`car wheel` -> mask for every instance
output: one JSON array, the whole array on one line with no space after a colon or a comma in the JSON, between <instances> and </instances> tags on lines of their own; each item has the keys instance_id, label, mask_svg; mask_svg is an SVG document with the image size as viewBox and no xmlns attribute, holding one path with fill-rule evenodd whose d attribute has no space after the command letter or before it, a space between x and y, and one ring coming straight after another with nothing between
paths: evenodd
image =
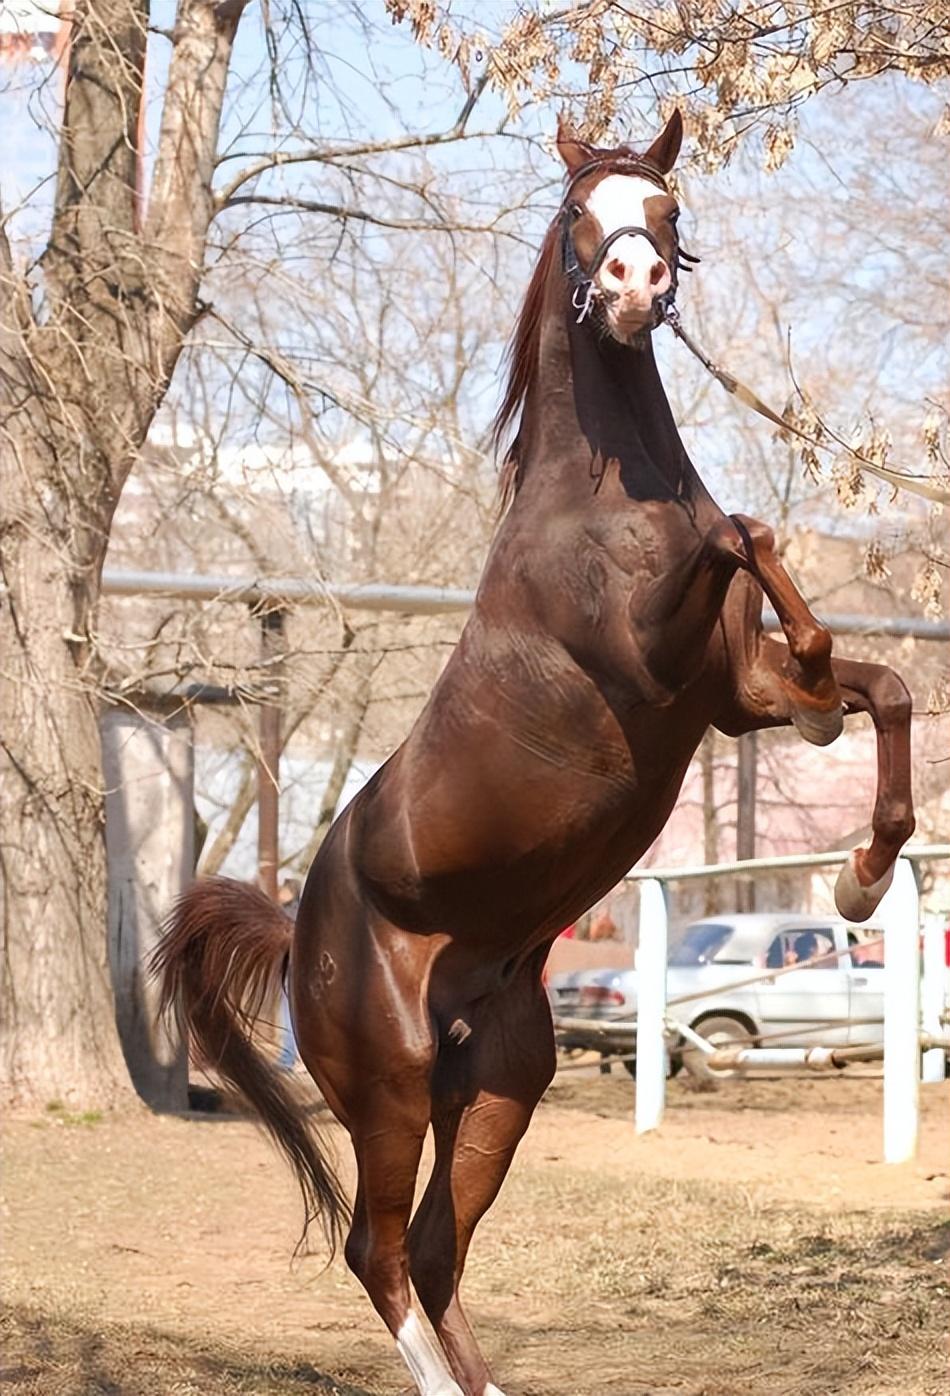
<instances>
[{"instance_id":1,"label":"car wheel","mask_svg":"<svg viewBox=\"0 0 950 1396\"><path fill-rule=\"evenodd\" d=\"M711 1016L692 1025L695 1031L716 1047L734 1046L739 1047L749 1047L755 1045L755 1037L741 1021L725 1016ZM734 1070L715 1070L707 1065L705 1054L697 1048L688 1046L682 1051L682 1061L690 1075L698 1080L706 1082L716 1081L736 1076L738 1072Z\"/></svg>"},{"instance_id":2,"label":"car wheel","mask_svg":"<svg viewBox=\"0 0 950 1396\"><path fill-rule=\"evenodd\" d=\"M681 1053L677 1052L670 1056L668 1076L670 1078L675 1077L680 1071L684 1065ZM627 1072L635 1079L636 1075L636 1058L626 1060L622 1063Z\"/></svg>"}]
</instances>

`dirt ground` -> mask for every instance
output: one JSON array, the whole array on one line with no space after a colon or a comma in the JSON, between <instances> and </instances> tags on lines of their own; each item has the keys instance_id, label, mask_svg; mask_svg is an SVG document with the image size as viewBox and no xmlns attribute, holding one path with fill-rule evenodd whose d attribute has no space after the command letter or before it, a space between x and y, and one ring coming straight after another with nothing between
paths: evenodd
<instances>
[{"instance_id":1,"label":"dirt ground","mask_svg":"<svg viewBox=\"0 0 950 1396\"><path fill-rule=\"evenodd\" d=\"M541 1106L502 1195L477 1234L466 1277L468 1309L507 1396L659 1396L933 1396L946 1390L950 1279L950 1087L923 1087L923 1134L918 1161L900 1168L879 1163L881 1082L871 1078L727 1081L716 1095L693 1094L681 1080L673 1081L663 1130L638 1140L632 1128L633 1084L618 1071L612 1077L564 1073ZM390 1396L410 1389L391 1342L341 1259L327 1267L323 1251L291 1263L301 1215L289 1172L250 1122L228 1115L75 1117L54 1106L42 1118L12 1121L4 1129L3 1261L5 1386L20 1396L305 1396L320 1391L357 1396Z\"/></svg>"}]
</instances>

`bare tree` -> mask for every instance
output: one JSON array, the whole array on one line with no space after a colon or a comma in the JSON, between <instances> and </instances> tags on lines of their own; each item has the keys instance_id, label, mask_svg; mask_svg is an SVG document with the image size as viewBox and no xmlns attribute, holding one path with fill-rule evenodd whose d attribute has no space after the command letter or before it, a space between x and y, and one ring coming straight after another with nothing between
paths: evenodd
<instances>
[{"instance_id":1,"label":"bare tree","mask_svg":"<svg viewBox=\"0 0 950 1396\"><path fill-rule=\"evenodd\" d=\"M463 128L381 142L309 140L293 115L263 152L254 152L253 123L241 128L245 143L226 148L227 174L215 184L225 93L245 0L178 0L174 29L155 37L171 47L146 213L142 214L140 145L150 24L149 0L80 0L72 7L54 200L46 243L38 260L19 260L0 221L0 495L3 499L0 720L0 870L5 942L0 1000L0 1080L5 1098L19 1102L110 1103L130 1091L115 1031L104 933L106 889L99 731L100 662L92 639L102 565L118 500L167 389L187 337L208 309L199 296L215 218L232 231L235 211L279 197L261 186L268 173L288 164L355 162L378 151L461 139ZM308 201L329 219L373 220L373 212L332 200ZM279 52L269 78L276 107L281 103ZM305 86L317 55L306 53L297 80ZM301 17L293 6L280 20L286 31ZM286 125L293 126L294 150L286 149Z\"/></svg>"},{"instance_id":2,"label":"bare tree","mask_svg":"<svg viewBox=\"0 0 950 1396\"><path fill-rule=\"evenodd\" d=\"M0 307L3 420L2 492L4 507L0 644L5 670L0 696L3 907L5 934L0 1071L7 1095L22 1101L115 1099L129 1089L114 1027L104 933L105 871L96 671L88 634L113 510L173 371L184 336L195 321L204 242L213 211L211 187L216 141L231 50L244 5L185 1L179 9L148 223L138 224L136 146L147 38L148 6L141 0L79 2L74 13L54 209L42 267L42 315L32 305L37 280L14 266L7 238L0 242Z\"/></svg>"}]
</instances>

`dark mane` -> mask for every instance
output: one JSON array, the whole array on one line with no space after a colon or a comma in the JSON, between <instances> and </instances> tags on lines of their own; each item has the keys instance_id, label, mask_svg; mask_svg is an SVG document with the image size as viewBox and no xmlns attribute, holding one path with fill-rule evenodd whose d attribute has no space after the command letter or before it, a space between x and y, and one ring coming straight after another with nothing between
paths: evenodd
<instances>
[{"instance_id":1,"label":"dark mane","mask_svg":"<svg viewBox=\"0 0 950 1396\"><path fill-rule=\"evenodd\" d=\"M500 448L503 437L523 406L538 369L542 316L547 278L558 247L559 222L555 220L548 228L507 350L508 378L505 394L493 423L492 439L496 453ZM519 485L519 452L520 427L504 454L499 481L500 508L503 513Z\"/></svg>"}]
</instances>

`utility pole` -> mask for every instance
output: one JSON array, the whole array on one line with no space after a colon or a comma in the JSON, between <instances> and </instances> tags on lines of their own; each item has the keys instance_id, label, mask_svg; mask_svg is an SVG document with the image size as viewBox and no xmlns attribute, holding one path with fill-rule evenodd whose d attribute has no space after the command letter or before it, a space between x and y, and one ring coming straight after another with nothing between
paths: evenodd
<instances>
[{"instance_id":1,"label":"utility pole","mask_svg":"<svg viewBox=\"0 0 950 1396\"><path fill-rule=\"evenodd\" d=\"M757 770L757 732L751 731L741 735L738 740L737 775L737 819L736 856L739 861L756 857L756 792ZM750 876L737 878L737 910L742 911L755 911L755 879Z\"/></svg>"}]
</instances>

